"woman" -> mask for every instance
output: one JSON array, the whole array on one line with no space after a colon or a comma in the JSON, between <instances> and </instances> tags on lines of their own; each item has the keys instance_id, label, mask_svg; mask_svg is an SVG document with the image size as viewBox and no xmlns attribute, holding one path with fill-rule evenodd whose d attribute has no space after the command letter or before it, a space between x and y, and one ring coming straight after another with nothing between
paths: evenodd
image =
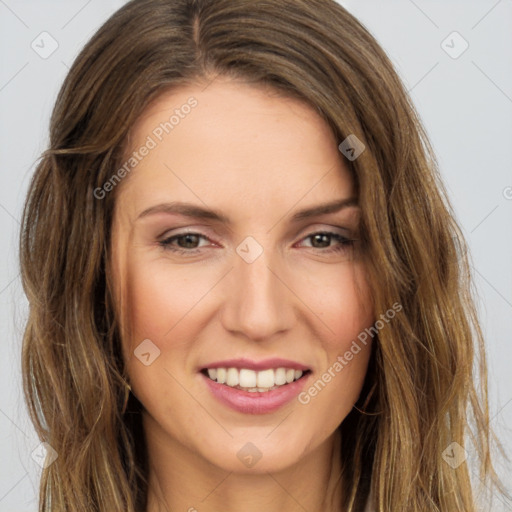
<instances>
[{"instance_id":1,"label":"woman","mask_svg":"<svg viewBox=\"0 0 512 512\"><path fill-rule=\"evenodd\" d=\"M26 397L37 432L59 455L42 473L40 511L294 510L361 511L479 511L465 457L471 452L485 481L494 475L490 459L485 359L482 338L469 290L465 246L438 177L436 160L415 111L387 56L364 27L339 5L329 0L133 0L116 12L93 37L74 63L58 97L51 122L51 140L32 181L24 213L21 246L22 276L31 311L24 339L23 364ZM472 367L478 356L481 386L476 389ZM470 416L474 419L473 445L465 443Z\"/></svg>"}]
</instances>

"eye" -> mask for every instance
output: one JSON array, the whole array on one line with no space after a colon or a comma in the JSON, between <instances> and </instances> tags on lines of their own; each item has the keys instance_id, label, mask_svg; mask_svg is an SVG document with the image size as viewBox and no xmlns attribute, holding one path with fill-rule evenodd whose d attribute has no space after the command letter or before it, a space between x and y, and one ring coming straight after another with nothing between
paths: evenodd
<instances>
[{"instance_id":1,"label":"eye","mask_svg":"<svg viewBox=\"0 0 512 512\"><path fill-rule=\"evenodd\" d=\"M186 253L189 254L193 253L198 252L198 244L201 239L210 240L206 237L198 233L190 232L175 235L165 239L158 242L165 250L170 250L170 251L182 254ZM173 242L178 242L178 246L174 245L173 246Z\"/></svg>"},{"instance_id":2,"label":"eye","mask_svg":"<svg viewBox=\"0 0 512 512\"><path fill-rule=\"evenodd\" d=\"M318 249L320 253L341 253L349 251L357 241L346 237L338 233L326 231L318 231L310 234L301 240L310 240L311 245L305 246L314 249ZM186 232L169 237L158 242L158 244L166 250L176 253L189 255L198 253L203 246L199 245L201 240L210 241L207 237L199 233L191 232ZM333 239L337 244L332 246Z\"/></svg>"},{"instance_id":3,"label":"eye","mask_svg":"<svg viewBox=\"0 0 512 512\"><path fill-rule=\"evenodd\" d=\"M318 232L312 233L302 240L311 240L311 248L320 249L320 252L330 253L331 252L341 252L348 251L354 244L356 240L350 239L338 233L326 231L322 231ZM330 247L333 239L337 242L337 245Z\"/></svg>"}]
</instances>

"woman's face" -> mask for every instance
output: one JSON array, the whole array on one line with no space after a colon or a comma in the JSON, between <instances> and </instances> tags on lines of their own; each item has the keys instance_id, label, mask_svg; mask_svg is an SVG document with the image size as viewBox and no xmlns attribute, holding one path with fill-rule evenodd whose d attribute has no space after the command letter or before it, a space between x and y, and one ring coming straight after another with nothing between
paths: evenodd
<instances>
[{"instance_id":1,"label":"woman's face","mask_svg":"<svg viewBox=\"0 0 512 512\"><path fill-rule=\"evenodd\" d=\"M358 239L358 212L353 182L342 160L337 141L319 115L305 104L245 83L217 80L207 87L188 87L165 94L152 104L135 125L128 155L134 165L119 185L113 224L112 258L117 307L125 314L123 350L134 395L143 403L145 432L163 448L167 446L228 471L276 471L300 461L328 439L350 411L360 393L371 349L369 341L348 361L345 355L358 335L374 321L370 295L357 242L353 246L345 240ZM339 202L343 205L321 213L322 206Z\"/></svg>"}]
</instances>

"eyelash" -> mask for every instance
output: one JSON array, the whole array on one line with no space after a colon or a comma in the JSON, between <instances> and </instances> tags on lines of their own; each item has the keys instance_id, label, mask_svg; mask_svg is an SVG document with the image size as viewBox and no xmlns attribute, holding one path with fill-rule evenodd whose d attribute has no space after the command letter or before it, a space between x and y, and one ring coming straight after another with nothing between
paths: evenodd
<instances>
[{"instance_id":1,"label":"eyelash","mask_svg":"<svg viewBox=\"0 0 512 512\"><path fill-rule=\"evenodd\" d=\"M330 254L331 253L338 253L348 249L354 245L355 240L347 238L337 233L326 231L320 231L309 234L301 240L312 238L317 235L326 235L338 240L339 244L333 248L325 248L327 249L318 248L321 252ZM190 235L197 236L206 240L210 240L205 236L195 232L185 232L160 241L157 243L164 249L179 254L188 254L186 255L196 254L201 248L194 248L190 249L178 248L171 245L172 242Z\"/></svg>"}]
</instances>

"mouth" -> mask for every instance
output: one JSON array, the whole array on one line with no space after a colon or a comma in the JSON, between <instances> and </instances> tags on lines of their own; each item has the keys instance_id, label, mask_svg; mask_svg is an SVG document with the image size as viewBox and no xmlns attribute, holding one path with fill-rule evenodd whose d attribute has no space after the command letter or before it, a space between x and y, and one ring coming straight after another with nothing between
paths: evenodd
<instances>
[{"instance_id":1,"label":"mouth","mask_svg":"<svg viewBox=\"0 0 512 512\"><path fill-rule=\"evenodd\" d=\"M257 370L249 368L242 368L221 366L200 369L199 373L206 387L218 402L240 413L256 415L273 413L293 401L306 385L312 373L310 369L288 368L282 366Z\"/></svg>"},{"instance_id":2,"label":"mouth","mask_svg":"<svg viewBox=\"0 0 512 512\"><path fill-rule=\"evenodd\" d=\"M252 393L264 393L283 388L298 381L306 378L312 371L308 369L290 368L281 367L258 370L254 370L249 368L223 367L212 367L199 370L202 374L213 382L235 389Z\"/></svg>"},{"instance_id":3,"label":"mouth","mask_svg":"<svg viewBox=\"0 0 512 512\"><path fill-rule=\"evenodd\" d=\"M197 371L206 387L214 398L221 404L243 414L267 414L275 412L293 401L306 385L312 376L312 368L293 360L276 357L259 360L244 357L235 359L227 359L208 362L197 367Z\"/></svg>"}]
</instances>

